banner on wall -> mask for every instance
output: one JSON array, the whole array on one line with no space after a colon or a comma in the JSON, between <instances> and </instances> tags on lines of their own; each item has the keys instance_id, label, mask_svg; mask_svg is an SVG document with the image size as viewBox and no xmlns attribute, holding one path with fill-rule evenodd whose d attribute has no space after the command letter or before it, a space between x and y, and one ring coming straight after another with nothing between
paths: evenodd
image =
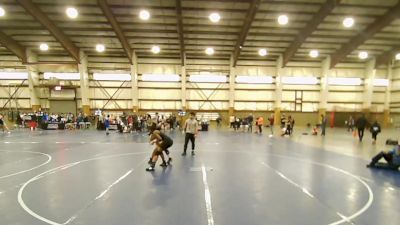
<instances>
[{"instance_id":1,"label":"banner on wall","mask_svg":"<svg viewBox=\"0 0 400 225\"><path fill-rule=\"evenodd\" d=\"M331 113L330 118L330 127L333 128L334 127L335 115L335 111L334 109Z\"/></svg>"}]
</instances>

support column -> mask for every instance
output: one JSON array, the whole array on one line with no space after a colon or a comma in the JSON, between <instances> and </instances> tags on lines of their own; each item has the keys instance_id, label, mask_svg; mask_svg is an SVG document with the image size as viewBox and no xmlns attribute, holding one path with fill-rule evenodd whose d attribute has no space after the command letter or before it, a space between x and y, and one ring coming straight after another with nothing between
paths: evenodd
<instances>
[{"instance_id":1,"label":"support column","mask_svg":"<svg viewBox=\"0 0 400 225\"><path fill-rule=\"evenodd\" d=\"M389 127L391 122L390 119L390 101L391 97L392 81L393 71L391 63L389 63L387 67L387 78L389 82L389 84L387 88L386 89L384 106L383 125L385 127Z\"/></svg>"},{"instance_id":2,"label":"support column","mask_svg":"<svg viewBox=\"0 0 400 225\"><path fill-rule=\"evenodd\" d=\"M371 108L372 104L373 86L373 81L375 78L376 71L375 66L376 62L375 58L373 58L366 63L365 78L364 92L363 99L363 105L362 110L365 114L368 119Z\"/></svg>"},{"instance_id":3,"label":"support column","mask_svg":"<svg viewBox=\"0 0 400 225\"><path fill-rule=\"evenodd\" d=\"M79 71L80 75L80 86L81 100L81 104L82 110L84 114L90 115L90 111L89 88L88 65L87 55L81 50L80 53L80 62L78 66Z\"/></svg>"},{"instance_id":4,"label":"support column","mask_svg":"<svg viewBox=\"0 0 400 225\"><path fill-rule=\"evenodd\" d=\"M277 61L276 67L275 86L275 99L274 110L275 124L280 124L281 114L282 93L282 85L283 65L283 57L284 56L280 55Z\"/></svg>"},{"instance_id":5,"label":"support column","mask_svg":"<svg viewBox=\"0 0 400 225\"><path fill-rule=\"evenodd\" d=\"M322 69L321 67L322 73L321 80L321 84L320 89L321 87L320 93L319 110L318 121L321 122L321 115L323 115L325 116L327 109L327 102L329 90L328 87L328 81L330 72L330 68L331 60L330 56L326 56L328 57L322 62Z\"/></svg>"},{"instance_id":6,"label":"support column","mask_svg":"<svg viewBox=\"0 0 400 225\"><path fill-rule=\"evenodd\" d=\"M132 60L130 68L131 72L131 76L132 100L132 111L136 113L139 109L139 104L138 97L139 93L138 88L138 67L137 56L135 52L133 50L132 57L133 55Z\"/></svg>"},{"instance_id":7,"label":"support column","mask_svg":"<svg viewBox=\"0 0 400 225\"><path fill-rule=\"evenodd\" d=\"M38 70L36 65L27 65L26 67L28 74L28 82L30 98L30 103L33 111L39 111L40 108L41 110L40 93L40 92L34 87L39 85L39 75ZM37 55L34 53L29 49L26 51L27 57L27 61L30 62L37 62Z\"/></svg>"},{"instance_id":8,"label":"support column","mask_svg":"<svg viewBox=\"0 0 400 225\"><path fill-rule=\"evenodd\" d=\"M181 107L183 111L186 111L187 107L186 98L186 66L185 64L181 66L181 106L183 107Z\"/></svg>"},{"instance_id":9,"label":"support column","mask_svg":"<svg viewBox=\"0 0 400 225\"><path fill-rule=\"evenodd\" d=\"M236 69L233 65L233 60L234 62L233 56L231 56L230 63L229 83L229 109L228 113L229 117L233 116L234 114L235 89L235 85ZM228 120L229 122L229 119Z\"/></svg>"}]
</instances>

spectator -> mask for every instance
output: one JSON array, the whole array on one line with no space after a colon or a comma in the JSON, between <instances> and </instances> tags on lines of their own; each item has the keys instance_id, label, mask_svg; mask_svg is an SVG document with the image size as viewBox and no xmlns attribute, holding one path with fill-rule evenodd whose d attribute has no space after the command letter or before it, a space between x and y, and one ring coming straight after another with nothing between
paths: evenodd
<instances>
[{"instance_id":1,"label":"spectator","mask_svg":"<svg viewBox=\"0 0 400 225\"><path fill-rule=\"evenodd\" d=\"M271 114L269 118L268 117L269 123L271 134L272 135L275 133L273 132L274 126L274 114Z\"/></svg>"},{"instance_id":2,"label":"spectator","mask_svg":"<svg viewBox=\"0 0 400 225\"><path fill-rule=\"evenodd\" d=\"M347 122L348 128L349 133L351 129L351 133L352 132L354 131L354 127L355 123L354 118L351 116L350 116Z\"/></svg>"},{"instance_id":3,"label":"spectator","mask_svg":"<svg viewBox=\"0 0 400 225\"><path fill-rule=\"evenodd\" d=\"M364 114L356 121L356 126L358 130L359 141L362 142L362 141L364 134L365 127L366 127L368 122L367 121Z\"/></svg>"},{"instance_id":4,"label":"spectator","mask_svg":"<svg viewBox=\"0 0 400 225\"><path fill-rule=\"evenodd\" d=\"M0 127L3 131L3 133L6 129L9 134L10 132L10 131L5 122L4 116L1 114L0 115Z\"/></svg>"},{"instance_id":5,"label":"spectator","mask_svg":"<svg viewBox=\"0 0 400 225\"><path fill-rule=\"evenodd\" d=\"M262 116L261 116L259 117L258 117L257 121L257 125L259 130L259 134L262 134L262 127L264 123L264 120Z\"/></svg>"},{"instance_id":6,"label":"spectator","mask_svg":"<svg viewBox=\"0 0 400 225\"><path fill-rule=\"evenodd\" d=\"M376 120L372 125L370 129L370 131L372 134L373 144L377 143L376 142L377 136L381 131L381 127L380 125Z\"/></svg>"},{"instance_id":7,"label":"spectator","mask_svg":"<svg viewBox=\"0 0 400 225\"><path fill-rule=\"evenodd\" d=\"M236 120L237 119L233 116L230 116L230 128L234 128L234 124Z\"/></svg>"},{"instance_id":8,"label":"spectator","mask_svg":"<svg viewBox=\"0 0 400 225\"><path fill-rule=\"evenodd\" d=\"M390 166L399 167L400 165L400 145L396 145L392 150L388 151L382 151L372 158L371 162L368 165L367 163L367 167L374 167L379 160L383 158L386 160L389 165Z\"/></svg>"},{"instance_id":9,"label":"spectator","mask_svg":"<svg viewBox=\"0 0 400 225\"><path fill-rule=\"evenodd\" d=\"M282 114L280 119L281 129L285 128L286 123L286 119L285 114Z\"/></svg>"},{"instance_id":10,"label":"spectator","mask_svg":"<svg viewBox=\"0 0 400 225\"><path fill-rule=\"evenodd\" d=\"M217 124L218 129L220 126L221 128L221 123L222 119L220 115L219 114L216 120Z\"/></svg>"},{"instance_id":11,"label":"spectator","mask_svg":"<svg viewBox=\"0 0 400 225\"><path fill-rule=\"evenodd\" d=\"M106 130L106 135L109 135L109 131L110 121L110 115L106 115L108 116L106 117L104 122Z\"/></svg>"},{"instance_id":12,"label":"spectator","mask_svg":"<svg viewBox=\"0 0 400 225\"><path fill-rule=\"evenodd\" d=\"M239 118L235 116L234 119L233 127L235 131L239 129L240 123L240 122Z\"/></svg>"},{"instance_id":13,"label":"spectator","mask_svg":"<svg viewBox=\"0 0 400 225\"><path fill-rule=\"evenodd\" d=\"M293 129L292 125L293 127L294 123L292 120L292 118L289 114L288 119L286 125L285 135L289 135L289 137L292 133L292 129Z\"/></svg>"},{"instance_id":14,"label":"spectator","mask_svg":"<svg viewBox=\"0 0 400 225\"><path fill-rule=\"evenodd\" d=\"M325 136L325 132L327 121L326 117L322 114L321 115L321 136Z\"/></svg>"},{"instance_id":15,"label":"spectator","mask_svg":"<svg viewBox=\"0 0 400 225\"><path fill-rule=\"evenodd\" d=\"M254 118L252 114L250 114L247 118L248 128L248 132L252 132L252 129Z\"/></svg>"}]
</instances>

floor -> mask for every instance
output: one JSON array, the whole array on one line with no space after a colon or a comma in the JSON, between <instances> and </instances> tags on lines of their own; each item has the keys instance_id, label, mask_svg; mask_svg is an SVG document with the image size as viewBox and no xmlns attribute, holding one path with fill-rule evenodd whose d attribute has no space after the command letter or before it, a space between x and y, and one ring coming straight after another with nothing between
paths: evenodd
<instances>
[{"instance_id":1,"label":"floor","mask_svg":"<svg viewBox=\"0 0 400 225\"><path fill-rule=\"evenodd\" d=\"M369 134L361 144L349 133L342 129L328 129L326 137L306 135L308 128L296 128L294 137L269 136L269 129L265 130L263 135L231 131L223 128L200 133L197 140L196 155L182 157L183 136L179 131L168 133L175 140L170 152L174 158L173 165L165 169L158 166L153 173L145 172L146 164L152 149L146 134L121 134L113 133L108 136L99 131L15 131L10 134L0 134L0 225L74 224L97 225L190 225L292 225L333 225L337 224L396 225L400 222L400 171L366 169L365 165L370 157L381 149L389 149L383 144L386 137L397 137L397 130L384 130L376 145L372 145Z\"/></svg>"}]
</instances>

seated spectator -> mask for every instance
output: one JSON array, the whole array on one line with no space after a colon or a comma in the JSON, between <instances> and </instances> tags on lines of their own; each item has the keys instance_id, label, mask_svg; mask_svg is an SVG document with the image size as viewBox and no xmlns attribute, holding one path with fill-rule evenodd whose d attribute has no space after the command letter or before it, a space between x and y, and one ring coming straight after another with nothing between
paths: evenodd
<instances>
[{"instance_id":1,"label":"seated spectator","mask_svg":"<svg viewBox=\"0 0 400 225\"><path fill-rule=\"evenodd\" d=\"M399 167L400 165L400 145L396 145L392 150L388 151L382 151L375 156L374 156L369 164L367 164L367 167L372 167L376 166L376 165L380 159L384 158L390 167Z\"/></svg>"}]
</instances>

